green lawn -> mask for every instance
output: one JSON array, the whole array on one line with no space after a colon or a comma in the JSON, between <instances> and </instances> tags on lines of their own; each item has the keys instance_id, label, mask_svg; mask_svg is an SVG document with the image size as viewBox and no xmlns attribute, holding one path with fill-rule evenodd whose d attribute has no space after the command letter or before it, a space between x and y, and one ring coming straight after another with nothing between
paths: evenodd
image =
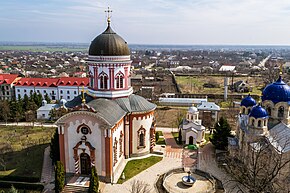
<instances>
[{"instance_id":1,"label":"green lawn","mask_svg":"<svg viewBox=\"0 0 290 193\"><path fill-rule=\"evenodd\" d=\"M145 170L158 162L162 160L162 157L154 156L153 156L146 158L142 159L138 159L129 161L126 166L123 172L124 172L125 176L125 180L124 180L120 178L118 181L119 185L120 184L128 180L134 176Z\"/></svg>"},{"instance_id":2,"label":"green lawn","mask_svg":"<svg viewBox=\"0 0 290 193\"><path fill-rule=\"evenodd\" d=\"M25 178L29 177L34 178L40 178L41 174L43 158L44 149L48 146L52 135L56 128L28 127L6 126L0 126L0 179L4 177L11 177L17 181L18 178Z\"/></svg>"},{"instance_id":3,"label":"green lawn","mask_svg":"<svg viewBox=\"0 0 290 193\"><path fill-rule=\"evenodd\" d=\"M166 145L166 143L164 137L159 137L164 135L163 134L162 131L156 131L156 135L158 132L159 136L158 141L156 141L156 144L159 145Z\"/></svg>"}]
</instances>

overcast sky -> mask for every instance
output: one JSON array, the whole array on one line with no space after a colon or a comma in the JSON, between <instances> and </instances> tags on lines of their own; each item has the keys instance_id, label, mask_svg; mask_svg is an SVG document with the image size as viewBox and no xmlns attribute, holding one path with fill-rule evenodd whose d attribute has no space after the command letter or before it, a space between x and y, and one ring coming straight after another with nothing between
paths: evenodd
<instances>
[{"instance_id":1,"label":"overcast sky","mask_svg":"<svg viewBox=\"0 0 290 193\"><path fill-rule=\"evenodd\" d=\"M130 44L222 44L275 45L290 45L290 0L0 0L0 41L43 42L78 42L89 43L92 39L106 28L106 19L105 10L109 5L113 11L112 18L112 28Z\"/></svg>"}]
</instances>

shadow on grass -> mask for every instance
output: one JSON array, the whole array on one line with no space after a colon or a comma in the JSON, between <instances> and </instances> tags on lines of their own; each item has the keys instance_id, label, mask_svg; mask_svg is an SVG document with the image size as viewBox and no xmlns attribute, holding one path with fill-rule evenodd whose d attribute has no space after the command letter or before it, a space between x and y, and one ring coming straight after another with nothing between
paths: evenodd
<instances>
[{"instance_id":1,"label":"shadow on grass","mask_svg":"<svg viewBox=\"0 0 290 193\"><path fill-rule=\"evenodd\" d=\"M8 152L9 153L0 154L0 159L1 163L0 168L0 180L14 181L33 182L39 182L40 180L42 169L44 149L50 144L42 144L40 145L35 145L24 149L20 151Z\"/></svg>"}]
</instances>

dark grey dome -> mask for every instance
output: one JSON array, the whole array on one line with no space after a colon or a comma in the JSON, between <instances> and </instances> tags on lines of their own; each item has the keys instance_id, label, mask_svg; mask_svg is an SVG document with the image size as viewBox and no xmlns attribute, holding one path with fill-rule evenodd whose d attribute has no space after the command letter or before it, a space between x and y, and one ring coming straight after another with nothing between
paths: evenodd
<instances>
[{"instance_id":1,"label":"dark grey dome","mask_svg":"<svg viewBox=\"0 0 290 193\"><path fill-rule=\"evenodd\" d=\"M130 55L130 51L126 41L112 30L110 26L110 24L108 24L108 26L106 30L92 41L89 50L89 55L98 56L115 56Z\"/></svg>"}]
</instances>

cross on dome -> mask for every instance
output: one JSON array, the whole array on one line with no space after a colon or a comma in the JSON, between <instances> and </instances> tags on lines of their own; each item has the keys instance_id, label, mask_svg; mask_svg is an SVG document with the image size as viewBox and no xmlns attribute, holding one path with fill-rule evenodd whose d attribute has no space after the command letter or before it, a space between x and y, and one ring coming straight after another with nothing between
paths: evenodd
<instances>
[{"instance_id":1,"label":"cross on dome","mask_svg":"<svg viewBox=\"0 0 290 193\"><path fill-rule=\"evenodd\" d=\"M107 20L108 24L110 24L111 18L112 17L111 13L113 12L110 8L109 6L108 8L105 12L107 13Z\"/></svg>"}]
</instances>

